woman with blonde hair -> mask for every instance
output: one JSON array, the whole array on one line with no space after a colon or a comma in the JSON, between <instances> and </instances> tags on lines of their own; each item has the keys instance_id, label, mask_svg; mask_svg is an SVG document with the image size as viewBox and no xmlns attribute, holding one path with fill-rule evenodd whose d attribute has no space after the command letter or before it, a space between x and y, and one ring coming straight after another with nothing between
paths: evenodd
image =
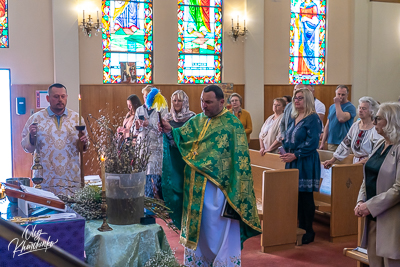
<instances>
[{"instance_id":1,"label":"woman with blonde hair","mask_svg":"<svg viewBox=\"0 0 400 267\"><path fill-rule=\"evenodd\" d=\"M361 247L368 249L368 259L370 267L381 266L400 266L400 103L382 103L380 107L374 122L376 130L383 138L378 141L368 160L365 164L364 171L364 179L359 192L358 202L354 210L356 216L362 217L366 217L362 239Z\"/></svg>"},{"instance_id":2,"label":"woman with blonde hair","mask_svg":"<svg viewBox=\"0 0 400 267\"><path fill-rule=\"evenodd\" d=\"M170 112L165 115L164 119L168 121L173 128L178 128L182 126L192 117L196 115L194 112L190 111L189 106L189 98L185 92L181 90L177 90L172 94L171 99L171 105Z\"/></svg>"},{"instance_id":3,"label":"woman with blonde hair","mask_svg":"<svg viewBox=\"0 0 400 267\"><path fill-rule=\"evenodd\" d=\"M304 234L302 240L303 244L307 244L314 241L315 233L312 227L314 217L315 207L313 195L313 191L318 191L319 187L319 182L321 174L320 165L320 159L317 150L319 143L319 136L322 129L321 122L318 115L315 110L314 98L311 92L307 89L299 89L295 91L293 98L293 106L291 114L292 119L289 124L284 136L283 145L285 152L281 154L280 158L286 163L285 169L299 169L299 175L298 213L299 228L306 230L306 234Z\"/></svg>"}]
</instances>

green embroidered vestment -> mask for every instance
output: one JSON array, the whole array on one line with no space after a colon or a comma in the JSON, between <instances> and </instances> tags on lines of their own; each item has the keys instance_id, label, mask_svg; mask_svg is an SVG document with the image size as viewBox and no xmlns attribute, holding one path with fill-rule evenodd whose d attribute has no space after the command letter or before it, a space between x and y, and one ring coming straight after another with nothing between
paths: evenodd
<instances>
[{"instance_id":1,"label":"green embroidered vestment","mask_svg":"<svg viewBox=\"0 0 400 267\"><path fill-rule=\"evenodd\" d=\"M247 140L245 132L241 123L235 116L224 109L220 114L210 119L202 113L192 118L181 128L173 129L174 140L178 149L170 146L168 141L164 143L164 155L162 185L164 199L167 206L173 210L171 217L177 227L181 229L180 242L188 248L196 249L199 236L205 190L207 179L219 188L224 194L229 204L241 217L240 227L242 245L246 239L261 233L260 223L256 206Z\"/></svg>"}]
</instances>

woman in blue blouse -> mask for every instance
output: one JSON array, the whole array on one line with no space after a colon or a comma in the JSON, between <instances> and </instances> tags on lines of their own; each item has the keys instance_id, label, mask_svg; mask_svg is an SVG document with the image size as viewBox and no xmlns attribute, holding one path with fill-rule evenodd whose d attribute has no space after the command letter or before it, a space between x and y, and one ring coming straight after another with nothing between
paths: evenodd
<instances>
[{"instance_id":1,"label":"woman in blue blouse","mask_svg":"<svg viewBox=\"0 0 400 267\"><path fill-rule=\"evenodd\" d=\"M317 150L319 143L319 136L321 132L321 123L314 106L314 99L312 93L307 89L300 89L295 92L293 99L293 107L291 115L291 119L288 126L283 143L283 147L287 153L280 156L281 159L286 162L285 169L291 169L295 168L299 170L299 184L298 207L298 212L299 228L304 229L307 233L303 236L302 243L307 244L314 241L315 233L312 226L315 211L315 207L313 195L313 191L318 191L319 187L320 173L320 159Z\"/></svg>"}]
</instances>

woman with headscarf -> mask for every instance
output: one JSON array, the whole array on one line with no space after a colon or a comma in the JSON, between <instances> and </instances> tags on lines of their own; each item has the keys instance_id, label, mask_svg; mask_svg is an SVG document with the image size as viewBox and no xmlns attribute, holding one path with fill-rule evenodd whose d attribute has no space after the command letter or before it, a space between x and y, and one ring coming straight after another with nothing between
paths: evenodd
<instances>
[{"instance_id":1,"label":"woman with headscarf","mask_svg":"<svg viewBox=\"0 0 400 267\"><path fill-rule=\"evenodd\" d=\"M186 121L187 121L192 117L196 115L195 113L189 110L189 98L185 92L181 90L177 90L172 94L171 99L171 107L170 112L165 115L164 119L168 121L173 128L178 128L184 125Z\"/></svg>"}]
</instances>

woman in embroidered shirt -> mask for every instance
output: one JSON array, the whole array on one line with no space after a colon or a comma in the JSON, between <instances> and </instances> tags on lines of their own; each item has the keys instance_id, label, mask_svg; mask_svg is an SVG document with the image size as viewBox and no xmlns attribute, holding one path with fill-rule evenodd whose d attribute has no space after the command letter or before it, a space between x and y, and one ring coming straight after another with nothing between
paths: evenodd
<instances>
[{"instance_id":1,"label":"woman in embroidered shirt","mask_svg":"<svg viewBox=\"0 0 400 267\"><path fill-rule=\"evenodd\" d=\"M283 147L287 153L281 154L280 158L286 163L285 169L299 169L299 175L298 213L299 228L306 230L306 234L304 234L302 240L303 244L307 244L313 242L315 235L312 226L315 211L315 207L313 195L313 191L318 191L319 187L319 182L321 174L320 163L320 159L317 150L319 143L319 138L322 128L319 117L315 110L314 98L311 92L307 89L300 89L295 91L293 99L293 106L291 116L294 119L290 121L283 142Z\"/></svg>"},{"instance_id":2,"label":"woman in embroidered shirt","mask_svg":"<svg viewBox=\"0 0 400 267\"><path fill-rule=\"evenodd\" d=\"M149 148L150 156L147 168L145 191L145 196L162 199L161 182L163 155L163 136L158 127L159 120L159 116L156 110L146 106L146 102L147 96L153 87L149 85L142 89L144 104L138 108L135 114L135 123L133 126L133 135L137 135L138 142L147 138L149 142ZM167 109L162 108L160 111L162 117L167 113Z\"/></svg>"},{"instance_id":3,"label":"woman in embroidered shirt","mask_svg":"<svg viewBox=\"0 0 400 267\"><path fill-rule=\"evenodd\" d=\"M350 128L348 133L334 153L332 158L324 162L324 168L329 169L337 160L341 161L349 155L351 151L354 153L353 163L365 164L377 141L382 138L377 132L373 124L373 120L379 108L379 104L371 97L365 96L359 99L358 113L360 120L356 121Z\"/></svg>"},{"instance_id":4,"label":"woman in embroidered shirt","mask_svg":"<svg viewBox=\"0 0 400 267\"><path fill-rule=\"evenodd\" d=\"M189 98L185 92L181 90L177 90L172 94L171 99L171 107L170 112L165 115L164 119L168 121L173 128L178 128L182 126L191 118L196 115L195 113L189 110Z\"/></svg>"},{"instance_id":5,"label":"woman in embroidered shirt","mask_svg":"<svg viewBox=\"0 0 400 267\"><path fill-rule=\"evenodd\" d=\"M277 98L273 100L273 110L274 114L269 117L268 118L263 125L260 132L259 136L260 148L260 153L262 157L266 153L277 153L277 148L280 144L279 137L280 139L280 127L279 127L283 114L286 105L286 101L282 98ZM278 145L274 148L272 145L276 139Z\"/></svg>"},{"instance_id":6,"label":"woman in embroidered shirt","mask_svg":"<svg viewBox=\"0 0 400 267\"><path fill-rule=\"evenodd\" d=\"M118 133L125 138L128 138L130 134L130 131L134 121L136 109L142 105L140 100L138 96L134 94L131 94L127 99L127 106L129 111L128 112L125 117L123 122L123 126L118 127L117 130Z\"/></svg>"},{"instance_id":7,"label":"woman in embroidered shirt","mask_svg":"<svg viewBox=\"0 0 400 267\"><path fill-rule=\"evenodd\" d=\"M244 109L241 108L242 104L242 98L239 94L235 93L232 93L229 99L232 108L228 110L233 113L241 122L245 130L245 131L247 138L248 143L250 143L250 135L252 132L252 122L251 117L249 112Z\"/></svg>"},{"instance_id":8,"label":"woman in embroidered shirt","mask_svg":"<svg viewBox=\"0 0 400 267\"><path fill-rule=\"evenodd\" d=\"M373 122L378 133L383 136L377 143L364 167L364 179L359 192L358 203L354 210L357 217L366 217L362 239L361 247L368 249L368 256L369 266L374 267L379 266L400 266L400 156L400 103L382 103Z\"/></svg>"}]
</instances>

